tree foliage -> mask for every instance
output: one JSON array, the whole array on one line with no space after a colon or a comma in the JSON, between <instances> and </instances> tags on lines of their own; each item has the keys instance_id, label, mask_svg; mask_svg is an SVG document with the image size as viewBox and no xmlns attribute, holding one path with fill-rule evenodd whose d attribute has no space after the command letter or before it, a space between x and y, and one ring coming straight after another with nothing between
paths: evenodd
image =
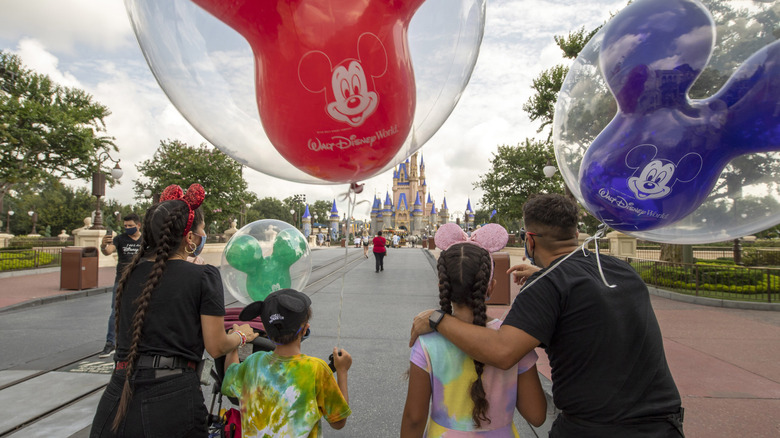
<instances>
[{"instance_id":1,"label":"tree foliage","mask_svg":"<svg viewBox=\"0 0 780 438\"><path fill-rule=\"evenodd\" d=\"M74 229L82 227L84 218L91 217L96 205L95 197L85 188L73 188L54 178L50 178L38 184L19 184L10 193L6 200L6 210L14 211L10 224L11 233L17 235L25 235L31 232L32 221L27 212L32 211L38 213L37 229L41 235L46 226L50 226L52 235L59 235L63 228L69 235ZM117 225L112 212L119 211L122 216L130 212L131 208L110 200L103 205L104 219L104 224L116 230ZM7 212L2 219L4 223L7 219ZM3 233L7 227L3 226Z\"/></svg>"},{"instance_id":2,"label":"tree foliage","mask_svg":"<svg viewBox=\"0 0 780 438\"><path fill-rule=\"evenodd\" d=\"M0 211L5 194L16 184L23 183L36 184L50 177L88 180L97 168L99 153L117 151L113 137L106 135L104 119L111 114L109 109L93 100L92 96L80 89L64 87L56 84L49 77L25 68L18 56L0 50ZM110 169L105 166L102 171L109 173Z\"/></svg>"},{"instance_id":3,"label":"tree foliage","mask_svg":"<svg viewBox=\"0 0 780 438\"><path fill-rule=\"evenodd\" d=\"M558 65L542 72L538 77L533 80L532 87L536 92L523 106L523 110L527 113L532 121L541 121L541 125L536 131L541 133L544 129L552 124L557 95L561 88L564 80L568 71L568 67L562 65ZM550 128L547 139L549 140L552 134L552 130Z\"/></svg>"},{"instance_id":4,"label":"tree foliage","mask_svg":"<svg viewBox=\"0 0 780 438\"><path fill-rule=\"evenodd\" d=\"M480 180L475 185L484 191L480 204L491 212L494 207L504 220L519 220L521 216L521 208L529 196L536 193L564 193L563 182L559 172L551 178L544 177L543 170L549 160L553 158L553 148L551 142L526 139L524 143L514 146L501 145L491 160L491 169L485 174L480 176Z\"/></svg>"},{"instance_id":5,"label":"tree foliage","mask_svg":"<svg viewBox=\"0 0 780 438\"><path fill-rule=\"evenodd\" d=\"M136 166L145 181L134 180L134 190L138 199L143 199L142 194L143 190L148 189L154 194L159 194L167 185L178 184L185 190L193 183L200 183L206 191L206 196L202 207L207 223L224 224L234 219L238 220L242 212L246 212L246 203L254 204L258 198L254 193L247 191L248 184L243 176L242 165L219 150L206 145L192 146L178 140L162 140L152 159L146 160Z\"/></svg>"}]
</instances>

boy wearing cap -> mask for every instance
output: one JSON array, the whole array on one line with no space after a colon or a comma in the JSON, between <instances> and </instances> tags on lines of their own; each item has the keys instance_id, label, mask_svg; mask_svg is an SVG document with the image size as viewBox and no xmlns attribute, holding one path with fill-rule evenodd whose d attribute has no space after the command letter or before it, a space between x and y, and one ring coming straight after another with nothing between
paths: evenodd
<instances>
[{"instance_id":1,"label":"boy wearing cap","mask_svg":"<svg viewBox=\"0 0 780 438\"><path fill-rule=\"evenodd\" d=\"M283 289L272 293L264 301L251 303L241 312L240 319L250 320L260 315L268 337L277 344L275 351L253 353L243 363L239 363L237 350L227 354L225 364L226 370L222 388L223 394L240 398L242 437L322 437L320 417L324 416L333 429L342 429L351 411L348 405L347 376L352 360L347 350L333 351L337 380L324 360L301 354L301 340L308 329L311 316L311 301L307 295L292 289Z\"/></svg>"}]
</instances>

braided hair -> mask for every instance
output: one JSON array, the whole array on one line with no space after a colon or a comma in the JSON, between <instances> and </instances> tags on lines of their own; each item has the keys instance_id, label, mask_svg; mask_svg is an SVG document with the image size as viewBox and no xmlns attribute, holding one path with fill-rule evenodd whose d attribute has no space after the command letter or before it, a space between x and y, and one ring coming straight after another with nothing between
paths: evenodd
<instances>
[{"instance_id":1,"label":"braided hair","mask_svg":"<svg viewBox=\"0 0 780 438\"><path fill-rule=\"evenodd\" d=\"M440 306L442 311L452 314L452 302L470 307L474 316L473 325L486 326L487 320L485 299L489 284L492 262L488 251L476 245L470 244L457 244L442 252L438 260L439 288ZM474 360L475 369L477 377L470 389L470 395L474 405L472 413L472 419L478 429L485 422L490 423L487 413L489 406L482 381L482 374L484 370L484 363Z\"/></svg>"},{"instance_id":2,"label":"braided hair","mask_svg":"<svg viewBox=\"0 0 780 438\"><path fill-rule=\"evenodd\" d=\"M112 430L116 432L124 419L133 393L131 378L135 370L135 363L139 355L139 347L146 314L152 294L157 287L166 269L168 260L178 249L184 237L183 233L188 220L189 208L184 201L172 200L156 204L148 209L144 219L142 239L142 251L138 251L131 262L123 271L117 286L115 305L115 322L118 333L122 296L129 278L134 270L143 260L154 258L154 264L138 298L134 302L137 306L134 312L131 325L131 342L126 360L128 364L125 373L125 380L117 412L112 425ZM192 229L204 222L201 210L196 209Z\"/></svg>"}]
</instances>

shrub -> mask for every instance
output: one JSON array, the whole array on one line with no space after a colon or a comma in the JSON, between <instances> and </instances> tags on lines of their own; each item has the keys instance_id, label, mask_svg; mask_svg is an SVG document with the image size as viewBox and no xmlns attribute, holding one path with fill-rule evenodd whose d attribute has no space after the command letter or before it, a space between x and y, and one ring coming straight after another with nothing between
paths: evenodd
<instances>
[{"instance_id":1,"label":"shrub","mask_svg":"<svg viewBox=\"0 0 780 438\"><path fill-rule=\"evenodd\" d=\"M29 269L50 264L59 260L55 255L43 252L38 252L36 265L36 251L31 250L27 251L0 252L0 271L25 269Z\"/></svg>"}]
</instances>

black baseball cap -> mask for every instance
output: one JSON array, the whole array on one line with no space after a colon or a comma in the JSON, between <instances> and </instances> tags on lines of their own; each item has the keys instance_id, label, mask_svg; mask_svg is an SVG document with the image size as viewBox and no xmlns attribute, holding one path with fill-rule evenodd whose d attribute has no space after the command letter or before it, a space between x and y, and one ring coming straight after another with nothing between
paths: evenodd
<instances>
[{"instance_id":1,"label":"black baseball cap","mask_svg":"<svg viewBox=\"0 0 780 438\"><path fill-rule=\"evenodd\" d=\"M281 289L268 295L265 300L252 303L245 307L239 315L239 320L248 321L260 316L266 332L271 339L278 339L283 336L296 333L307 318L311 300L306 294L292 289Z\"/></svg>"}]
</instances>

